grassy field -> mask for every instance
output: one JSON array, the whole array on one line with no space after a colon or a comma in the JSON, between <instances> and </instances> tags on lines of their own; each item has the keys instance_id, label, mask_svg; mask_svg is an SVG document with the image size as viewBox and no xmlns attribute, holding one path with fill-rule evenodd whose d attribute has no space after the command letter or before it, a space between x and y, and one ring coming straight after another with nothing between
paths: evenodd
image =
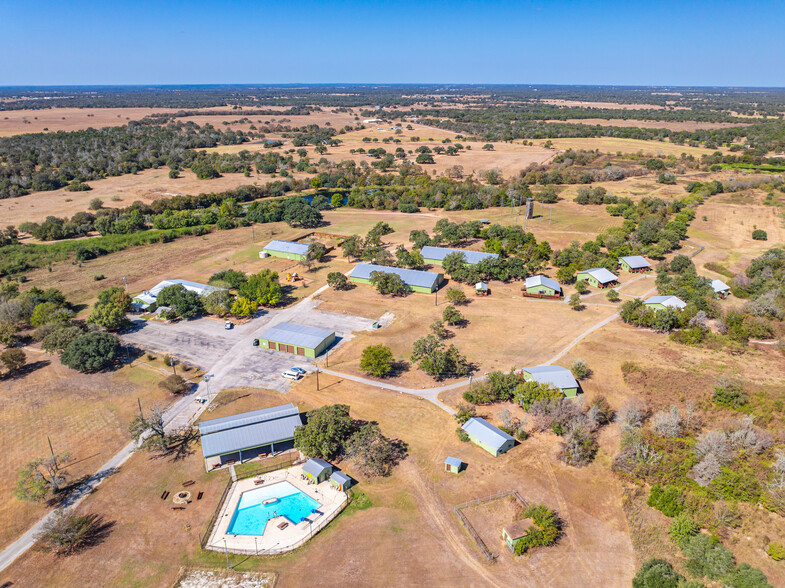
<instances>
[{"instance_id":1,"label":"grassy field","mask_svg":"<svg viewBox=\"0 0 785 588\"><path fill-rule=\"evenodd\" d=\"M674 144L668 142L650 141L634 139L598 137L600 138L562 138L550 139L553 146L559 149L565 149L569 148L591 150L598 149L602 152L614 154L618 152L633 154L640 152L653 155L670 155L679 156L684 153L698 157L704 154L710 155L721 148L713 150ZM539 144L545 144L543 139Z\"/></svg>"},{"instance_id":2,"label":"grassy field","mask_svg":"<svg viewBox=\"0 0 785 588\"><path fill-rule=\"evenodd\" d=\"M30 504L14 499L13 492L17 472L30 460L49 455L48 436L56 453L70 453L74 461L68 468L69 480L75 481L94 472L128 441L127 425L138 412L137 399L147 408L154 404L171 402L172 397L156 385L164 376L156 365L127 366L117 371L92 375L79 374L62 365L56 357L27 348L30 372L22 377L2 381L2 409L0 413L0 442L5 452L5 466L0 473L0 517L5 522L0 529L0 547L8 544L50 508L46 505Z\"/></svg>"}]
</instances>

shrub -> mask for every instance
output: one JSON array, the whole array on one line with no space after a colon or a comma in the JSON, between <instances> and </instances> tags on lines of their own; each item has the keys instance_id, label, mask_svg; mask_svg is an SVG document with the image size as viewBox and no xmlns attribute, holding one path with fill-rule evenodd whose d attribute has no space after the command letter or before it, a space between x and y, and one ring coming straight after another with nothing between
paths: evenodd
<instances>
[{"instance_id":1,"label":"shrub","mask_svg":"<svg viewBox=\"0 0 785 588\"><path fill-rule=\"evenodd\" d=\"M673 519L669 527L669 537L677 546L682 547L686 546L690 539L700 531L700 527L692 517L686 513L681 513Z\"/></svg>"},{"instance_id":2,"label":"shrub","mask_svg":"<svg viewBox=\"0 0 785 588\"><path fill-rule=\"evenodd\" d=\"M620 423L622 427L635 428L642 426L643 423L648 415L648 409L642 400L632 399L622 406L616 414L616 422Z\"/></svg>"},{"instance_id":3,"label":"shrub","mask_svg":"<svg viewBox=\"0 0 785 588\"><path fill-rule=\"evenodd\" d=\"M660 411L654 414L652 421L653 430L658 435L662 437L680 437L682 434L682 418L679 409L673 405L669 411Z\"/></svg>"},{"instance_id":4,"label":"shrub","mask_svg":"<svg viewBox=\"0 0 785 588\"><path fill-rule=\"evenodd\" d=\"M753 231L752 235L752 239L756 240L760 240L764 241L767 240L767 232L763 230L759 229L757 229Z\"/></svg>"},{"instance_id":5,"label":"shrub","mask_svg":"<svg viewBox=\"0 0 785 588\"><path fill-rule=\"evenodd\" d=\"M454 287L449 287L446 292L447 301L454 305L460 305L469 302L464 292L458 288Z\"/></svg>"},{"instance_id":6,"label":"shrub","mask_svg":"<svg viewBox=\"0 0 785 588\"><path fill-rule=\"evenodd\" d=\"M712 397L713 401L719 405L730 408L737 408L748 403L749 398L744 392L744 388L741 382L727 378L721 378L715 387Z\"/></svg>"},{"instance_id":7,"label":"shrub","mask_svg":"<svg viewBox=\"0 0 785 588\"><path fill-rule=\"evenodd\" d=\"M785 546L777 542L773 542L768 545L767 550L767 554L775 561L779 561L785 559Z\"/></svg>"},{"instance_id":8,"label":"shrub","mask_svg":"<svg viewBox=\"0 0 785 588\"><path fill-rule=\"evenodd\" d=\"M571 295L568 304L572 309L576 311L582 311L585 307L581 302L580 293L576 292Z\"/></svg>"},{"instance_id":9,"label":"shrub","mask_svg":"<svg viewBox=\"0 0 785 588\"><path fill-rule=\"evenodd\" d=\"M23 350L16 348L11 348L4 351L0 356L0 361L3 363L10 374L14 374L22 369L26 362L26 355Z\"/></svg>"},{"instance_id":10,"label":"shrub","mask_svg":"<svg viewBox=\"0 0 785 588\"><path fill-rule=\"evenodd\" d=\"M565 464L579 467L584 466L591 462L597 450L598 445L591 433L581 426L577 426L568 432L562 445L559 457Z\"/></svg>"},{"instance_id":11,"label":"shrub","mask_svg":"<svg viewBox=\"0 0 785 588\"><path fill-rule=\"evenodd\" d=\"M665 486L664 488L657 484L654 484L651 489L647 504L653 508L659 510L669 517L675 517L683 511L684 507L682 494L677 487L670 485Z\"/></svg>"},{"instance_id":12,"label":"shrub","mask_svg":"<svg viewBox=\"0 0 785 588\"><path fill-rule=\"evenodd\" d=\"M464 442L468 442L470 439L469 435L468 435L460 426L456 428L456 433L460 441Z\"/></svg>"},{"instance_id":13,"label":"shrub","mask_svg":"<svg viewBox=\"0 0 785 588\"><path fill-rule=\"evenodd\" d=\"M727 588L773 588L761 570L746 563L742 563L730 574L723 579L723 585Z\"/></svg>"},{"instance_id":14,"label":"shrub","mask_svg":"<svg viewBox=\"0 0 785 588\"><path fill-rule=\"evenodd\" d=\"M472 405L464 403L459 403L457 406L457 410L455 415L454 415L457 422L462 425L471 418L476 416L476 407Z\"/></svg>"},{"instance_id":15,"label":"shrub","mask_svg":"<svg viewBox=\"0 0 785 588\"><path fill-rule=\"evenodd\" d=\"M571 367L571 371L573 375L576 379L580 380L588 378L592 375L592 371L589 367L587 363L584 359L579 358L573 361Z\"/></svg>"},{"instance_id":16,"label":"shrub","mask_svg":"<svg viewBox=\"0 0 785 588\"><path fill-rule=\"evenodd\" d=\"M665 560L656 558L652 558L644 562L635 576L632 581L633 588L678 588L685 578L675 571L670 563Z\"/></svg>"},{"instance_id":17,"label":"shrub","mask_svg":"<svg viewBox=\"0 0 785 588\"><path fill-rule=\"evenodd\" d=\"M531 504L522 511L520 516L524 519L531 518L534 523L528 530L527 535L520 540L516 545L515 550L516 555L520 555L533 548L553 545L557 543L563 533L562 529L563 524L557 512L549 508L543 504Z\"/></svg>"},{"instance_id":18,"label":"shrub","mask_svg":"<svg viewBox=\"0 0 785 588\"><path fill-rule=\"evenodd\" d=\"M616 289L611 289L606 293L606 298L611 302L617 302L621 299L619 294Z\"/></svg>"},{"instance_id":19,"label":"shrub","mask_svg":"<svg viewBox=\"0 0 785 588\"><path fill-rule=\"evenodd\" d=\"M399 275L392 273L380 271L372 271L370 281L372 285L374 285L379 293L384 295L389 294L395 296L405 296L409 291L408 287Z\"/></svg>"},{"instance_id":20,"label":"shrub","mask_svg":"<svg viewBox=\"0 0 785 588\"><path fill-rule=\"evenodd\" d=\"M362 371L369 375L377 377L383 377L389 375L393 369L393 354L389 347L380 344L380 345L369 346L364 349L362 353L359 366Z\"/></svg>"},{"instance_id":21,"label":"shrub","mask_svg":"<svg viewBox=\"0 0 785 588\"><path fill-rule=\"evenodd\" d=\"M340 272L330 272L327 276L327 284L332 288L338 290L346 290L350 288L351 284L347 276Z\"/></svg>"},{"instance_id":22,"label":"shrub","mask_svg":"<svg viewBox=\"0 0 785 588\"><path fill-rule=\"evenodd\" d=\"M94 514L79 515L69 511L59 510L44 525L41 532L36 538L40 549L47 552L51 552L58 556L69 556L100 541L112 525L104 524L99 516Z\"/></svg>"},{"instance_id":23,"label":"shrub","mask_svg":"<svg viewBox=\"0 0 785 588\"><path fill-rule=\"evenodd\" d=\"M734 559L731 551L715 538L699 533L689 539L682 549L684 555L687 559L686 568L693 575L699 577L706 577L712 579L718 579L734 570Z\"/></svg>"},{"instance_id":24,"label":"shrub","mask_svg":"<svg viewBox=\"0 0 785 588\"><path fill-rule=\"evenodd\" d=\"M159 387L167 391L172 394L185 394L190 388L190 384L180 375L173 374L158 383Z\"/></svg>"}]
</instances>

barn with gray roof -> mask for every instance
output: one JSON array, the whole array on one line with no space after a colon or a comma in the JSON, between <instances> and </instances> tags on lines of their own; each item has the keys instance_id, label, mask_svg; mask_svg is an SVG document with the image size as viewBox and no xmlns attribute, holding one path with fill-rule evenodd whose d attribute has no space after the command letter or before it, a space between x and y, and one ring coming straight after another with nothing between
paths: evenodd
<instances>
[{"instance_id":1,"label":"barn with gray roof","mask_svg":"<svg viewBox=\"0 0 785 588\"><path fill-rule=\"evenodd\" d=\"M278 240L274 240L267 244L262 251L269 254L271 256L298 261L303 261L306 257L309 248L309 244L292 241Z\"/></svg>"},{"instance_id":2,"label":"barn with gray roof","mask_svg":"<svg viewBox=\"0 0 785 588\"><path fill-rule=\"evenodd\" d=\"M317 357L331 346L335 341L335 332L326 329L286 322L282 322L268 329L258 339L260 348L276 351L286 352L311 358Z\"/></svg>"},{"instance_id":3,"label":"barn with gray roof","mask_svg":"<svg viewBox=\"0 0 785 588\"><path fill-rule=\"evenodd\" d=\"M481 417L472 417L462 425L461 429L468 435L470 440L496 457L514 447L515 441L513 437L491 424Z\"/></svg>"},{"instance_id":4,"label":"barn with gray roof","mask_svg":"<svg viewBox=\"0 0 785 588\"><path fill-rule=\"evenodd\" d=\"M411 291L425 293L430 293L436 291L439 287L443 280L443 274L439 273L370 264L365 264L361 263L356 265L349 275L349 280L356 283L371 284L372 272L382 272L395 274L399 276Z\"/></svg>"},{"instance_id":5,"label":"barn with gray roof","mask_svg":"<svg viewBox=\"0 0 785 588\"><path fill-rule=\"evenodd\" d=\"M202 449L207 471L229 463L246 461L264 454L270 454L292 448L295 429L302 424L299 410L292 403L201 422L199 426Z\"/></svg>"},{"instance_id":6,"label":"barn with gray roof","mask_svg":"<svg viewBox=\"0 0 785 588\"><path fill-rule=\"evenodd\" d=\"M549 365L540 365L542 366L524 367L522 373L526 381L533 381L545 385L549 385L560 390L567 397L576 397L579 386L571 371L561 366Z\"/></svg>"},{"instance_id":7,"label":"barn with gray roof","mask_svg":"<svg viewBox=\"0 0 785 588\"><path fill-rule=\"evenodd\" d=\"M465 263L470 265L474 265L485 259L498 259L500 255L493 253L488 253L476 251L428 246L424 246L421 250L421 254L425 263L433 265L442 265L445 257L450 254L459 254L463 255Z\"/></svg>"}]
</instances>

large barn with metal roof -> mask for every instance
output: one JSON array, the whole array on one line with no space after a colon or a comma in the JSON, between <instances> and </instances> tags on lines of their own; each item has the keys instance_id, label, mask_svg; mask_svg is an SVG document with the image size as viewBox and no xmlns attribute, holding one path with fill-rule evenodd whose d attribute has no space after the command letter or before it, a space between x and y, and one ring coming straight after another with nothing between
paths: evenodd
<instances>
[{"instance_id":1,"label":"large barn with metal roof","mask_svg":"<svg viewBox=\"0 0 785 588\"><path fill-rule=\"evenodd\" d=\"M309 248L309 244L292 241L278 240L273 240L265 246L262 251L274 257L278 257L297 261L301 261L305 260Z\"/></svg>"},{"instance_id":2,"label":"large barn with metal roof","mask_svg":"<svg viewBox=\"0 0 785 588\"><path fill-rule=\"evenodd\" d=\"M331 330L286 322L282 322L268 329L258 339L260 348L290 353L311 358L317 357L331 346L335 341L335 333Z\"/></svg>"},{"instance_id":3,"label":"large barn with metal roof","mask_svg":"<svg viewBox=\"0 0 785 588\"><path fill-rule=\"evenodd\" d=\"M283 405L200 422L199 429L206 470L210 470L232 462L240 463L257 457L263 454L279 452L293 447L294 432L297 427L302 425L299 409L290 403Z\"/></svg>"},{"instance_id":4,"label":"large barn with metal roof","mask_svg":"<svg viewBox=\"0 0 785 588\"><path fill-rule=\"evenodd\" d=\"M429 293L437 291L444 278L443 274L439 273L370 264L361 263L356 265L349 275L349 280L356 283L371 284L371 276L373 272L382 272L395 274L401 277L404 282L411 291L425 293Z\"/></svg>"},{"instance_id":5,"label":"large barn with metal roof","mask_svg":"<svg viewBox=\"0 0 785 588\"><path fill-rule=\"evenodd\" d=\"M468 435L470 440L496 457L515 446L515 441L513 437L491 424L481 417L472 417L463 424L460 428Z\"/></svg>"},{"instance_id":6,"label":"large barn with metal roof","mask_svg":"<svg viewBox=\"0 0 785 588\"><path fill-rule=\"evenodd\" d=\"M421 254L425 263L435 265L441 265L448 254L459 254L463 255L465 263L472 265L476 264L485 259L498 259L499 255L494 253L490 253L468 250L446 248L431 246L424 246L421 250Z\"/></svg>"},{"instance_id":7,"label":"large barn with metal roof","mask_svg":"<svg viewBox=\"0 0 785 588\"><path fill-rule=\"evenodd\" d=\"M573 397L577 396L579 386L572 373L569 369L555 365L540 365L542 366L524 367L522 373L526 381L533 381L540 384L549 385L559 389L567 397Z\"/></svg>"}]
</instances>

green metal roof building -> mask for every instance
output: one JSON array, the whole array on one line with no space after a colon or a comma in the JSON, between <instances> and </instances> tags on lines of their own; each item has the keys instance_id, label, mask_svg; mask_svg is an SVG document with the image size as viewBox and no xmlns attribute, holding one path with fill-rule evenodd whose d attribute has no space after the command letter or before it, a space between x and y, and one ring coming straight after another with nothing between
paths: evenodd
<instances>
[{"instance_id":1,"label":"green metal roof building","mask_svg":"<svg viewBox=\"0 0 785 588\"><path fill-rule=\"evenodd\" d=\"M286 322L282 322L272 327L263 333L258 339L260 348L276 351L286 352L311 358L317 357L331 346L335 341L335 333L329 330Z\"/></svg>"},{"instance_id":2,"label":"green metal roof building","mask_svg":"<svg viewBox=\"0 0 785 588\"><path fill-rule=\"evenodd\" d=\"M528 294L541 295L556 296L561 295L561 287L555 280L543 275L529 276L525 280L525 292Z\"/></svg>"},{"instance_id":3,"label":"green metal roof building","mask_svg":"<svg viewBox=\"0 0 785 588\"><path fill-rule=\"evenodd\" d=\"M570 370L560 366L548 366L543 366L527 367L523 368L522 373L526 381L533 381L540 384L549 385L562 391L565 396L571 398L576 397L578 392L578 384Z\"/></svg>"},{"instance_id":4,"label":"green metal roof building","mask_svg":"<svg viewBox=\"0 0 785 588\"><path fill-rule=\"evenodd\" d=\"M465 263L470 265L474 265L485 259L498 259L499 255L494 253L490 253L467 250L437 247L433 246L424 246L420 252L425 263L432 265L442 265L444 259L447 255L457 253L463 256Z\"/></svg>"},{"instance_id":5,"label":"green metal roof building","mask_svg":"<svg viewBox=\"0 0 785 588\"><path fill-rule=\"evenodd\" d=\"M584 270L577 273L576 278L577 281L583 280L586 283L594 287L598 287L602 288L610 286L616 283L619 278L611 272L604 268L591 268L593 269Z\"/></svg>"},{"instance_id":6,"label":"green metal roof building","mask_svg":"<svg viewBox=\"0 0 785 588\"><path fill-rule=\"evenodd\" d=\"M309 247L309 244L291 241L277 240L272 240L262 251L274 257L283 258L298 261L305 261Z\"/></svg>"},{"instance_id":7,"label":"green metal roof building","mask_svg":"<svg viewBox=\"0 0 785 588\"><path fill-rule=\"evenodd\" d=\"M371 277L373 272L382 272L395 274L399 276L411 291L423 293L431 293L436 291L439 287L444 279L443 274L439 273L370 264L357 264L353 270L349 273L349 280L355 283L367 284L371 284Z\"/></svg>"},{"instance_id":8,"label":"green metal roof building","mask_svg":"<svg viewBox=\"0 0 785 588\"><path fill-rule=\"evenodd\" d=\"M484 419L480 417L473 417L466 421L461 427L469 437L470 440L496 457L514 447L515 441L513 437L489 423Z\"/></svg>"},{"instance_id":9,"label":"green metal roof building","mask_svg":"<svg viewBox=\"0 0 785 588\"><path fill-rule=\"evenodd\" d=\"M651 264L646 259L639 255L635 255L633 256L626 256L618 258L619 266L622 270L635 273L643 272L651 270Z\"/></svg>"}]
</instances>

